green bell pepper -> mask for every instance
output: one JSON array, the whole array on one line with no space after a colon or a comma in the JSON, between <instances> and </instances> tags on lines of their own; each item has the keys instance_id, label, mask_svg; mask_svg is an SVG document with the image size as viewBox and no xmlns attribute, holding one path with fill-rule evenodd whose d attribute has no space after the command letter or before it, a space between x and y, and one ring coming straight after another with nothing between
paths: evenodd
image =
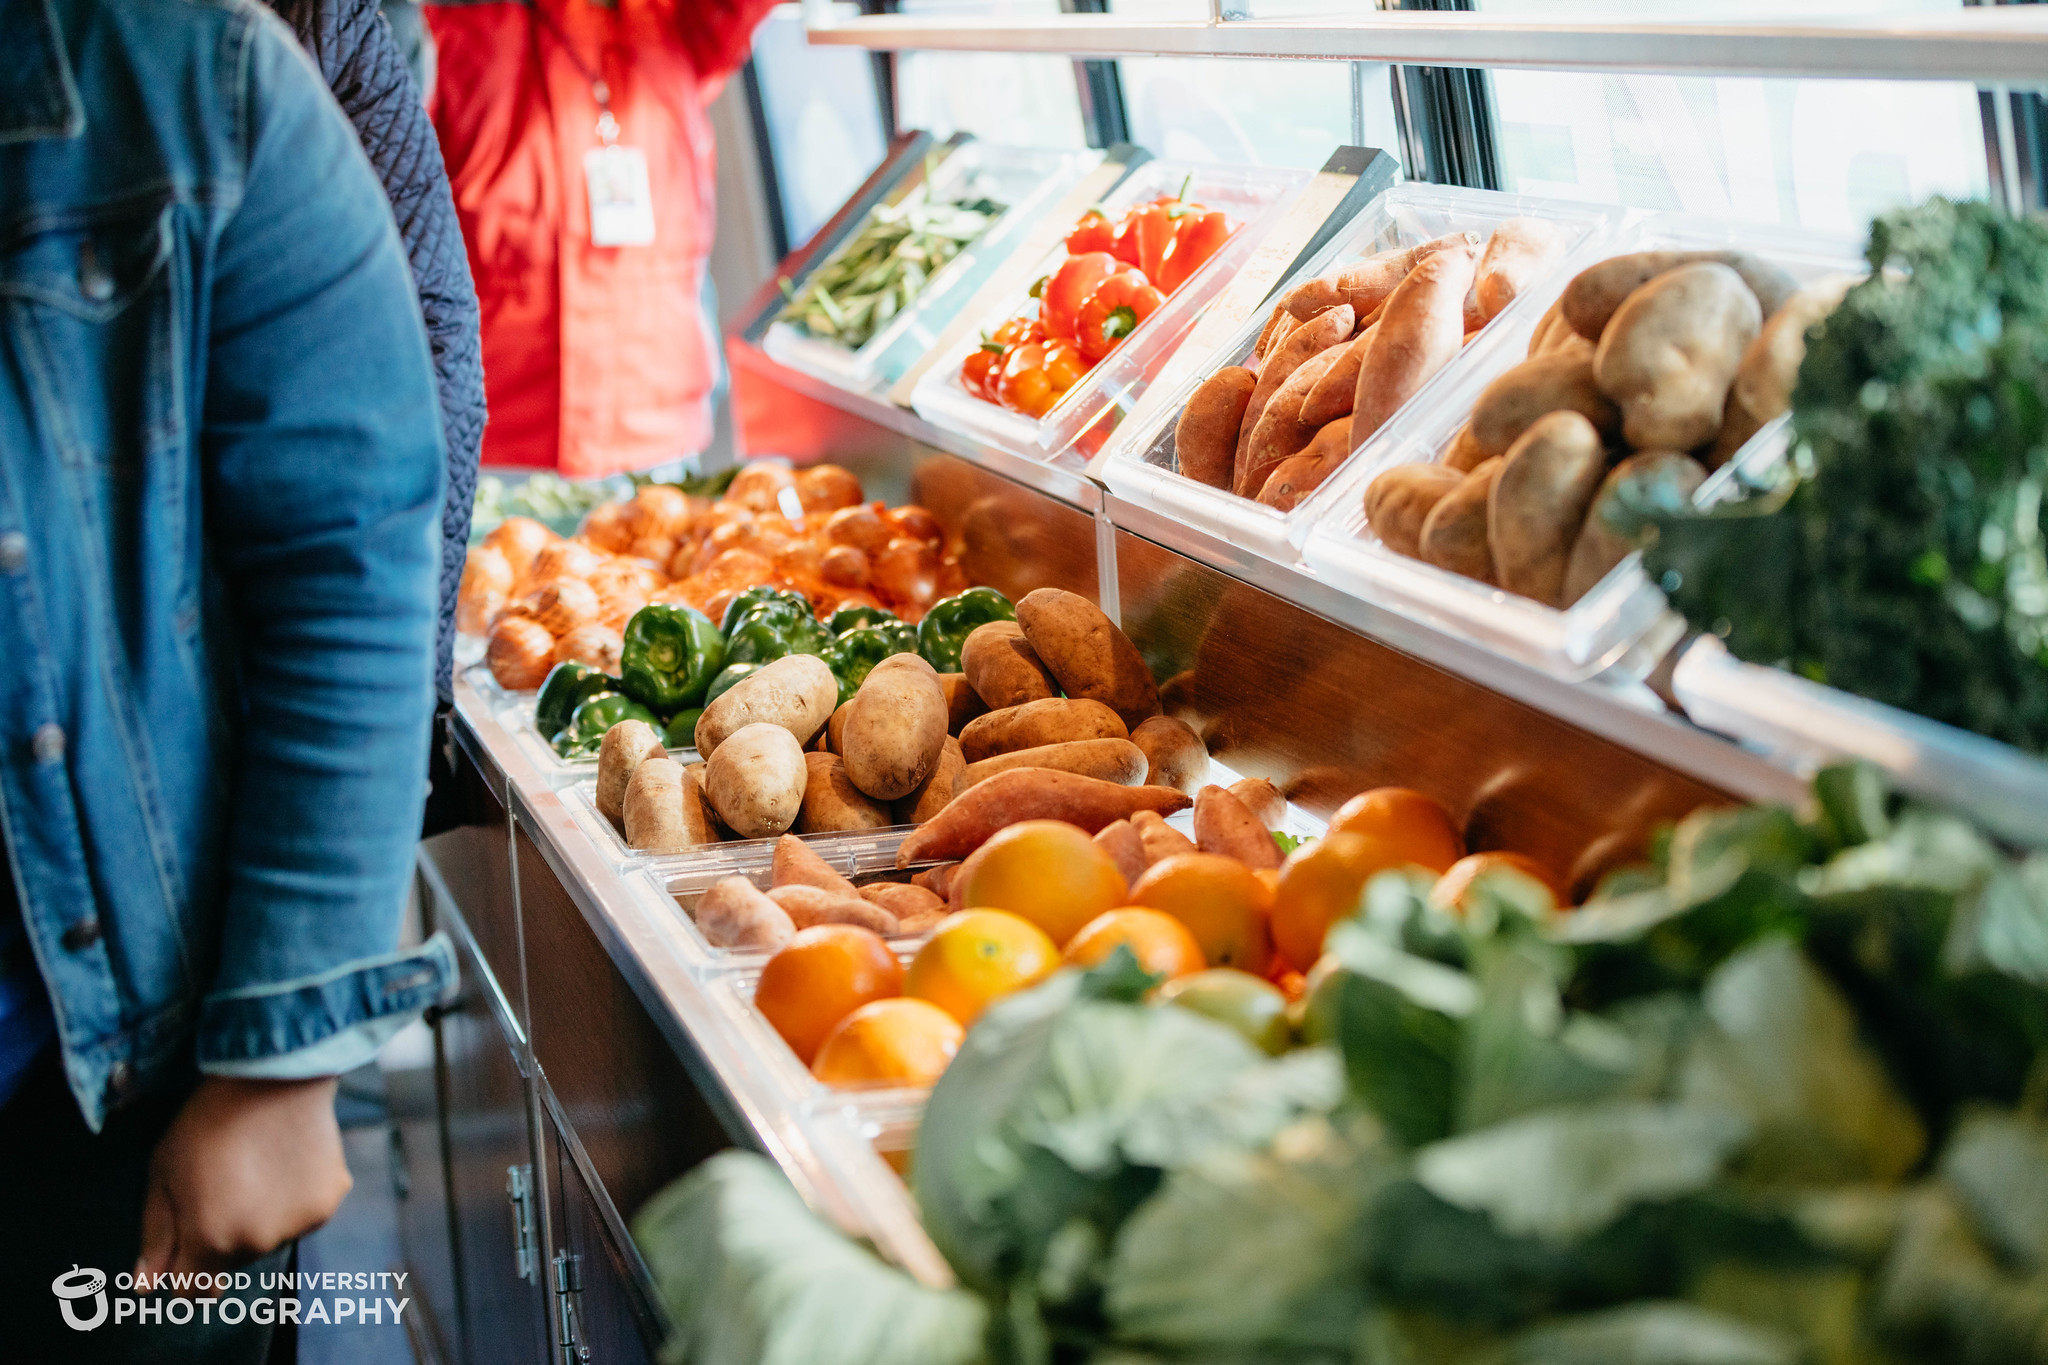
<instances>
[{"instance_id":1,"label":"green bell pepper","mask_svg":"<svg viewBox=\"0 0 2048 1365\"><path fill-rule=\"evenodd\" d=\"M706 686L725 664L725 645L715 625L703 613L681 604L652 604L637 611L625 629L621 660L622 691L652 710L664 715L701 703Z\"/></svg>"},{"instance_id":2,"label":"green bell pepper","mask_svg":"<svg viewBox=\"0 0 2048 1365\"><path fill-rule=\"evenodd\" d=\"M751 587L736 595L728 605L721 619L720 628L722 634L729 637L742 619L759 607L765 604L780 602L804 614L814 614L807 599L800 593L768 584L762 584Z\"/></svg>"},{"instance_id":3,"label":"green bell pepper","mask_svg":"<svg viewBox=\"0 0 2048 1365\"><path fill-rule=\"evenodd\" d=\"M706 707L733 686L760 668L760 663L730 663L715 677L707 689L704 699Z\"/></svg>"},{"instance_id":4,"label":"green bell pepper","mask_svg":"<svg viewBox=\"0 0 2048 1365\"><path fill-rule=\"evenodd\" d=\"M551 668L540 688L535 703L535 726L541 736L550 741L567 726L574 710L584 699L599 692L619 690L620 680L588 665L573 661L565 661Z\"/></svg>"},{"instance_id":5,"label":"green bell pepper","mask_svg":"<svg viewBox=\"0 0 2048 1365\"><path fill-rule=\"evenodd\" d=\"M703 707L693 707L679 712L671 718L664 730L664 745L668 748L695 749L695 728L703 713Z\"/></svg>"},{"instance_id":6,"label":"green bell pepper","mask_svg":"<svg viewBox=\"0 0 2048 1365\"><path fill-rule=\"evenodd\" d=\"M782 602L760 603L737 623L726 641L726 659L731 662L767 663L790 654L820 655L833 638L807 607L795 609Z\"/></svg>"},{"instance_id":7,"label":"green bell pepper","mask_svg":"<svg viewBox=\"0 0 2048 1365\"><path fill-rule=\"evenodd\" d=\"M854 629L899 620L896 615L879 606L857 605L838 609L829 620L828 627L834 636L841 636Z\"/></svg>"},{"instance_id":8,"label":"green bell pepper","mask_svg":"<svg viewBox=\"0 0 2048 1365\"><path fill-rule=\"evenodd\" d=\"M917 629L918 652L940 673L960 672L960 653L967 637L976 628L990 622L1015 619L1015 609L1009 600L992 587L974 587L954 596L940 600L927 611Z\"/></svg>"},{"instance_id":9,"label":"green bell pepper","mask_svg":"<svg viewBox=\"0 0 2048 1365\"><path fill-rule=\"evenodd\" d=\"M841 683L842 701L851 695L849 689L858 689L872 668L891 655L900 651L881 627L867 626L848 631L834 639L823 657Z\"/></svg>"},{"instance_id":10,"label":"green bell pepper","mask_svg":"<svg viewBox=\"0 0 2048 1365\"><path fill-rule=\"evenodd\" d=\"M564 758L585 758L596 753L605 733L614 725L624 720L638 719L658 729L661 723L644 705L621 693L604 691L585 698L573 711L569 723L553 739L553 748Z\"/></svg>"}]
</instances>

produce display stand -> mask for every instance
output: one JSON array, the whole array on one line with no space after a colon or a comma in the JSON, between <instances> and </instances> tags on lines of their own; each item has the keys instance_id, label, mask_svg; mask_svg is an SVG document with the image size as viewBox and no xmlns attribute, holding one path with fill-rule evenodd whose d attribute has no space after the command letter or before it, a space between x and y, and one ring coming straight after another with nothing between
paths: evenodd
<instances>
[{"instance_id":1,"label":"produce display stand","mask_svg":"<svg viewBox=\"0 0 2048 1365\"><path fill-rule=\"evenodd\" d=\"M469 822L422 845L419 896L425 923L451 932L462 958L464 993L435 1016L445 1188L421 1204L453 1232L453 1284L422 1283L421 1295L468 1361L649 1361L667 1326L624 1222L653 1192L715 1150L736 1144L769 1155L812 1206L929 1285L952 1281L897 1172L915 1134L916 1096L835 1092L813 1083L747 1003L757 963L706 952L674 896L719 859L719 851L637 861L595 835L576 793L588 770L547 762L517 710L474 664L458 678L453 757ZM1091 596L1130 634L1182 711L1200 716L1214 756L1237 772L1271 778L1311 817L1374 784L1422 786L1469 815L1475 845L1521 849L1566 872L1581 893L1598 872L1637 853L1659 824L1711 801L1799 801L1815 755L1840 753L1873 727L1827 724L1831 693L1800 696L1824 736L1751 745L1687 721L1658 665L1679 641L1655 633L1600 673L1573 679L1365 598L1273 545L1235 544L1226 524L1194 525L1157 500L1128 498L1070 464L1048 463L932 422L879 394L778 364L745 335L730 339L736 391L753 448L848 465L876 498L922 503L960 541L967 575L1013 596L1049 584ZM2048 48L2048 13L1974 9L1933 21L1868 26L1553 24L1440 14L1146 24L1088 15L986 23L888 15L816 24L812 40L877 48L987 49L1084 55L1257 55L1463 64L2002 80L2037 74ZM1917 752L1894 771L1923 794L1952 798L1969 772ZM1726 665L1696 651L1674 695L1728 686ZM1991 745L2023 800L2034 761ZM1740 735L1739 707L1721 706L1711 723Z\"/></svg>"}]
</instances>

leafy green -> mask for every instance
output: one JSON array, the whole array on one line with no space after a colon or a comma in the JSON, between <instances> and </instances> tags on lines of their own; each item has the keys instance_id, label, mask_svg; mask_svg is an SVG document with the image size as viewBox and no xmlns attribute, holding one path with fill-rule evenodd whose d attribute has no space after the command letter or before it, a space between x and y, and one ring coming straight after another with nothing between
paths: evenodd
<instances>
[{"instance_id":1,"label":"leafy green","mask_svg":"<svg viewBox=\"0 0 2048 1365\"><path fill-rule=\"evenodd\" d=\"M1801 1365L1804 1355L1799 1342L1780 1333L1752 1326L1736 1319L1685 1304L1648 1302L1598 1313L1560 1320L1530 1329L1510 1341L1494 1359L1501 1365Z\"/></svg>"},{"instance_id":2,"label":"leafy green","mask_svg":"<svg viewBox=\"0 0 2048 1365\"><path fill-rule=\"evenodd\" d=\"M712 1158L650 1200L634 1220L633 1233L675 1326L660 1355L665 1365L919 1365L980 1365L987 1312L983 1302L967 1292L926 1288L816 1219L774 1165L752 1154L725 1153Z\"/></svg>"},{"instance_id":3,"label":"leafy green","mask_svg":"<svg viewBox=\"0 0 2048 1365\"><path fill-rule=\"evenodd\" d=\"M1369 1199L1386 1177L1390 1164L1369 1140L1346 1135L1319 1118L1282 1131L1266 1153L1223 1148L1175 1171L1121 1229L1111 1263L1106 1308L1119 1340L1178 1348L1221 1345L1340 1349L1346 1345L1365 1302L1360 1227Z\"/></svg>"},{"instance_id":4,"label":"leafy green","mask_svg":"<svg viewBox=\"0 0 2048 1365\"><path fill-rule=\"evenodd\" d=\"M2048 486L2048 413L2040 378L2048 369L2048 221L2008 215L1989 203L1934 200L1877 219L1866 252L1872 271L1810 335L1793 400L1794 485L1698 514L1664 516L1644 564L1693 624L1725 636L1731 652L2038 752L2048 747L2048 539L2044 534L2043 492Z\"/></svg>"},{"instance_id":5,"label":"leafy green","mask_svg":"<svg viewBox=\"0 0 2048 1365\"><path fill-rule=\"evenodd\" d=\"M1469 975L1389 946L1358 921L1340 921L1324 944L1343 969L1324 984L1319 1002L1339 1042L1353 1090L1399 1140L1417 1147L1451 1132L1458 1095L1465 1022L1479 1006L1479 988Z\"/></svg>"},{"instance_id":6,"label":"leafy green","mask_svg":"<svg viewBox=\"0 0 2048 1365\"><path fill-rule=\"evenodd\" d=\"M1450 1205L1487 1213L1503 1234L1564 1242L1581 1239L1604 1228L1634 1204L1665 1201L1703 1189L1717 1176L1724 1162L1749 1136L1749 1125L1729 1111L1623 1099L1594 1105L1561 1107L1527 1115L1428 1146L1415 1155L1416 1181Z\"/></svg>"}]
</instances>

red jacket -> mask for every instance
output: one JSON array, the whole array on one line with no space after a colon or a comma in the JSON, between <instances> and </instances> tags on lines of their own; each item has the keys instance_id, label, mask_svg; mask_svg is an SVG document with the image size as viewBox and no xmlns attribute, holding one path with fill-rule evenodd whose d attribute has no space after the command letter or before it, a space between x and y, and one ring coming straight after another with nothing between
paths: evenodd
<instances>
[{"instance_id":1,"label":"red jacket","mask_svg":"<svg viewBox=\"0 0 2048 1365\"><path fill-rule=\"evenodd\" d=\"M438 48L438 76L431 104L479 297L489 418L482 455L485 464L551 467L576 478L647 468L701 450L710 437L709 397L716 371L715 319L703 318L698 296L714 230L715 145L706 107L747 54L752 29L774 0L621 0L611 9L583 0L430 5L426 11ZM598 144L599 108L586 67L608 85L619 145L639 148L647 159L656 236L649 246L593 246L583 157Z\"/></svg>"}]
</instances>

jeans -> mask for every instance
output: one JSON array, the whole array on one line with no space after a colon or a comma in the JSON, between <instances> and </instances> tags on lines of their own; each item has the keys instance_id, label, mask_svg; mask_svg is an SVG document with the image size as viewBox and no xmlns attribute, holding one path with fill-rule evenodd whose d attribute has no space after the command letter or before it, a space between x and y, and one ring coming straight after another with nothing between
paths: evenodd
<instances>
[{"instance_id":1,"label":"jeans","mask_svg":"<svg viewBox=\"0 0 2048 1365\"><path fill-rule=\"evenodd\" d=\"M4 1355L10 1360L88 1365L262 1365L271 1358L273 1327L243 1317L237 1325L221 1324L217 1304L181 1323L137 1324L138 1313L119 1322L120 1298L141 1299L134 1289L121 1290L119 1277L133 1270L140 1248L141 1222L151 1154L190 1092L187 1085L111 1113L99 1134L88 1130L63 1079L55 1048L50 1048L0 1114L0 1171L7 1172L7 1191L0 1199L0 1283L10 1306ZM106 1320L88 1332L69 1327L51 1283L76 1267L95 1269L105 1275ZM289 1245L243 1268L249 1287L228 1295L248 1301L263 1295L261 1276L285 1269L293 1249ZM89 1322L96 1311L93 1297L71 1301L73 1316ZM156 1296L168 1310L180 1292L168 1288ZM212 1297L213 1290L191 1290L183 1298Z\"/></svg>"}]
</instances>

